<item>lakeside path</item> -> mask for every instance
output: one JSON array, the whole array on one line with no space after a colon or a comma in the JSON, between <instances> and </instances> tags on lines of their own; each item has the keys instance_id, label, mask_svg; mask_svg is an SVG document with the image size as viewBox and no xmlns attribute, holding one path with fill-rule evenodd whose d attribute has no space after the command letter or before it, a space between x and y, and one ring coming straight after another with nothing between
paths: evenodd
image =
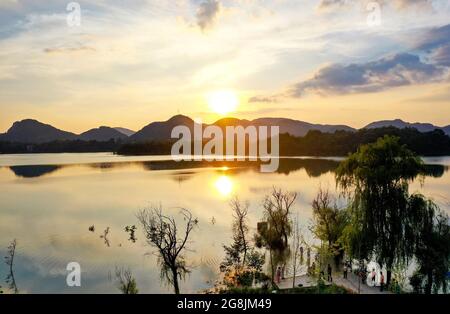
<instances>
[{"instance_id":1,"label":"lakeside path","mask_svg":"<svg viewBox=\"0 0 450 314\"><path fill-rule=\"evenodd\" d=\"M337 285L346 288L354 293L358 294L358 278L355 274L351 273L348 274L348 279L343 279L342 274L338 274L334 273L333 276L333 282ZM300 283L304 287L314 286L316 283L316 279L311 277L307 275L296 276L295 284L297 287ZM360 285L360 294L392 294L388 291L381 292L379 287L372 287L362 283ZM287 289L292 288L292 278L286 278L280 282L279 287L281 289Z\"/></svg>"}]
</instances>

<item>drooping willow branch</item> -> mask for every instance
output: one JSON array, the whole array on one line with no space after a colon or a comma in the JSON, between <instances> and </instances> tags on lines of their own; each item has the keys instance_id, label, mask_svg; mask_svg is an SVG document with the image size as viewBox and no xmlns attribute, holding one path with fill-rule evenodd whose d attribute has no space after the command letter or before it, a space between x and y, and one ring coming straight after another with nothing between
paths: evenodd
<instances>
[{"instance_id":1,"label":"drooping willow branch","mask_svg":"<svg viewBox=\"0 0 450 314\"><path fill-rule=\"evenodd\" d=\"M16 239L14 239L8 247L7 253L9 254L5 257L5 262L8 266L9 268L9 272L5 280L8 285L10 290L17 294L19 291L17 287L14 275L14 270L13 272L15 254L17 243Z\"/></svg>"}]
</instances>

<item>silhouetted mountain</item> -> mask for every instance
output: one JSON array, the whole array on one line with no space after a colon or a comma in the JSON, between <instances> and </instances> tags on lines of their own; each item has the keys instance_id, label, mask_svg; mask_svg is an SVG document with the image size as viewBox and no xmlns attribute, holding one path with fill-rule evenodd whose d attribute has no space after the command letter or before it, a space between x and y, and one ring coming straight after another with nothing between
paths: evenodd
<instances>
[{"instance_id":1,"label":"silhouetted mountain","mask_svg":"<svg viewBox=\"0 0 450 314\"><path fill-rule=\"evenodd\" d=\"M450 135L450 125L445 127L441 127L428 123L412 123L406 122L400 119L393 120L385 120L373 122L363 128L370 129L379 128L392 126L400 129L407 128L414 128L421 132L429 132L438 129L442 130L448 135Z\"/></svg>"},{"instance_id":2,"label":"silhouetted mountain","mask_svg":"<svg viewBox=\"0 0 450 314\"><path fill-rule=\"evenodd\" d=\"M287 133L293 136L304 136L311 130L316 130L320 131L324 133L333 133L336 131L355 131L355 129L345 125L331 125L313 124L302 121L284 118L260 118L251 121L251 124L257 126L265 125L268 126L280 126L280 134Z\"/></svg>"},{"instance_id":3,"label":"silhouetted mountain","mask_svg":"<svg viewBox=\"0 0 450 314\"><path fill-rule=\"evenodd\" d=\"M163 141L170 140L172 129L176 126L184 125L188 127L192 134L195 123L190 117L182 115L176 115L166 121L152 122L137 132L123 128L102 127L90 130L78 135L58 129L50 125L42 123L36 120L28 119L16 122L13 125L6 133L0 135L0 141L7 142L24 143L35 144L66 140L76 140L105 142L114 139L130 140L130 142L138 142ZM301 137L305 136L309 131L319 131L323 133L332 133L339 131L355 132L355 129L345 125L330 125L314 124L302 121L284 118L261 118L250 120L228 117L216 121L212 124L224 128L228 126L280 126L280 133L287 133L292 136ZM440 127L427 123L409 123L399 119L391 120L377 121L369 124L362 129L373 129L393 126L400 129L407 128L414 128L421 132L429 132L437 129L442 130L445 134L450 135L450 126Z\"/></svg>"},{"instance_id":4,"label":"silhouetted mountain","mask_svg":"<svg viewBox=\"0 0 450 314\"><path fill-rule=\"evenodd\" d=\"M114 129L118 131L123 134L124 134L129 137L130 136L136 133L135 131L125 128L121 127L114 127Z\"/></svg>"},{"instance_id":5,"label":"silhouetted mountain","mask_svg":"<svg viewBox=\"0 0 450 314\"><path fill-rule=\"evenodd\" d=\"M54 141L59 140L74 140L78 137L73 133L63 131L52 126L47 124L44 124L36 120L30 119L26 119L21 121L15 122L12 126L1 138L1 140L6 141L24 143L41 143Z\"/></svg>"},{"instance_id":6,"label":"silhouetted mountain","mask_svg":"<svg viewBox=\"0 0 450 314\"><path fill-rule=\"evenodd\" d=\"M190 129L192 134L195 122L190 118L186 116L180 115L176 115L166 121L160 122L153 122L149 124L139 131L129 137L130 141L138 142L141 141L158 141L167 140L171 138L171 133L173 128L177 126L186 126Z\"/></svg>"},{"instance_id":7,"label":"silhouetted mountain","mask_svg":"<svg viewBox=\"0 0 450 314\"><path fill-rule=\"evenodd\" d=\"M100 126L102 127L92 129L85 132L79 135L79 139L86 141L108 141L111 139L117 140L118 139L124 139L128 138L128 136L120 132L114 128L104 126Z\"/></svg>"},{"instance_id":8,"label":"silhouetted mountain","mask_svg":"<svg viewBox=\"0 0 450 314\"><path fill-rule=\"evenodd\" d=\"M450 136L450 125L447 126L442 128L442 129L444 132L446 134Z\"/></svg>"},{"instance_id":9,"label":"silhouetted mountain","mask_svg":"<svg viewBox=\"0 0 450 314\"><path fill-rule=\"evenodd\" d=\"M356 131L352 128L344 125L329 125L313 124L301 121L283 118L261 118L253 120L240 119L231 117L227 117L218 120L211 125L215 125L224 128L227 126L243 126L244 128L251 125L256 126L280 126L280 133L288 133L294 136L304 136L311 130L318 130L325 133L333 133L338 130L349 131ZM137 142L138 141L151 141L166 140L170 139L171 131L174 126L181 125L188 126L192 133L194 122L191 118L181 115L177 115L164 122L155 122L148 125L130 137L130 140Z\"/></svg>"},{"instance_id":10,"label":"silhouetted mountain","mask_svg":"<svg viewBox=\"0 0 450 314\"><path fill-rule=\"evenodd\" d=\"M218 120L213 124L221 127L232 126L241 126L246 127L250 125L257 126L280 126L280 133L287 133L294 136L303 136L307 134L309 130L318 130L325 133L333 133L338 130L349 131L354 131L356 130L348 126L342 125L329 125L313 124L301 121L291 119L283 118L260 118L251 120L232 118L229 117Z\"/></svg>"}]
</instances>

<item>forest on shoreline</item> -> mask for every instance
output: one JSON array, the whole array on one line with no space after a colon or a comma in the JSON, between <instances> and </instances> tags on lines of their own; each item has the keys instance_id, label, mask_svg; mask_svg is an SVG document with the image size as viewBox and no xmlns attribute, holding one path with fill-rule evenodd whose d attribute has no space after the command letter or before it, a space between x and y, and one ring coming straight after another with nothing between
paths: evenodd
<instances>
[{"instance_id":1,"label":"forest on shoreline","mask_svg":"<svg viewBox=\"0 0 450 314\"><path fill-rule=\"evenodd\" d=\"M355 132L343 131L337 131L333 133L325 133L315 130L310 131L303 137L297 137L287 134L280 134L280 156L346 156L357 151L358 146L374 142L379 138L388 135L398 137L401 144L405 145L416 154L423 156L443 156L450 155L450 137L440 130L436 130L429 132L420 132L416 129L412 128L399 129L394 127L387 127L374 129L362 129ZM71 140L67 141L56 141L38 144L4 142L0 142L0 154L31 153L71 153L94 152L113 152L120 155L170 155L172 146L175 140L140 142L128 142L124 140L111 140L103 142L95 141Z\"/></svg>"}]
</instances>

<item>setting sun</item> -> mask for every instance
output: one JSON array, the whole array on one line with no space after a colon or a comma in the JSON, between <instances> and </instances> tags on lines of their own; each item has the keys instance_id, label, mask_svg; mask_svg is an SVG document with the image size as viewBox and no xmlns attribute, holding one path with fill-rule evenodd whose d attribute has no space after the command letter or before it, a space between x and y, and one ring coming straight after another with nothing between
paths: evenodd
<instances>
[{"instance_id":1,"label":"setting sun","mask_svg":"<svg viewBox=\"0 0 450 314\"><path fill-rule=\"evenodd\" d=\"M235 92L228 90L220 90L212 92L207 95L207 101L209 106L215 113L222 114L226 114L235 111L238 105L239 101L237 96Z\"/></svg>"}]
</instances>

